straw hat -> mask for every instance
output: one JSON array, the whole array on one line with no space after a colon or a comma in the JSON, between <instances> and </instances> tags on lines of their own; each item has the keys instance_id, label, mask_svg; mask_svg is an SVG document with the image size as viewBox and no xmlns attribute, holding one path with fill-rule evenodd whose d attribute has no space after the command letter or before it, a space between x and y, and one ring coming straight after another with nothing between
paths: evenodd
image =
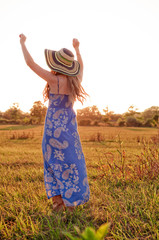
<instances>
[{"instance_id":1,"label":"straw hat","mask_svg":"<svg viewBox=\"0 0 159 240\"><path fill-rule=\"evenodd\" d=\"M54 71L70 76L75 76L79 74L80 69L80 65L78 61L74 60L74 56L72 52L69 50L65 48L60 49L62 50L56 51L45 49L45 56L48 67L52 69Z\"/></svg>"}]
</instances>

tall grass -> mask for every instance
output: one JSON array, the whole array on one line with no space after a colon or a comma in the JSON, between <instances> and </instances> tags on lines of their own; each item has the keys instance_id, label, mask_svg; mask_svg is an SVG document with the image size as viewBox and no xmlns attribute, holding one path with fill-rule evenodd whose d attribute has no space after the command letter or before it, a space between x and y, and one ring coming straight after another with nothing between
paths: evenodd
<instances>
[{"instance_id":1,"label":"tall grass","mask_svg":"<svg viewBox=\"0 0 159 240\"><path fill-rule=\"evenodd\" d=\"M103 172L102 176L108 179L125 180L135 180L139 179L141 180L145 179L152 180L158 178L159 174L159 149L158 144L154 144L151 139L147 143L143 141L142 146L141 152L138 154L132 154L133 160L133 162L131 158L131 162L127 157L127 150L122 147L123 142L120 140L120 136L118 136L120 141L116 141L119 143L119 148L116 149L116 153L109 152L105 152L104 151L102 159L100 156L99 161L100 162L99 169Z\"/></svg>"},{"instance_id":2,"label":"tall grass","mask_svg":"<svg viewBox=\"0 0 159 240\"><path fill-rule=\"evenodd\" d=\"M85 155L88 175L91 193L90 201L83 206L79 206L71 216L68 212L58 213L52 212L52 205L51 200L47 200L44 187L43 178L43 162L41 149L42 131L42 126L29 130L30 134L35 133L30 137L21 139L17 138L13 139L10 138L15 131L1 131L0 134L0 232L0 239L65 239L70 239L63 233L79 238L75 228L78 227L80 232L84 232L86 228L91 227L97 229L104 223L110 223L111 226L105 239L159 239L159 149L158 134L157 130L142 129L142 131L134 131L124 128L121 129L117 128L83 127L79 128L83 149ZM28 129L21 130L16 130L16 137L24 132L27 136Z\"/></svg>"}]
</instances>

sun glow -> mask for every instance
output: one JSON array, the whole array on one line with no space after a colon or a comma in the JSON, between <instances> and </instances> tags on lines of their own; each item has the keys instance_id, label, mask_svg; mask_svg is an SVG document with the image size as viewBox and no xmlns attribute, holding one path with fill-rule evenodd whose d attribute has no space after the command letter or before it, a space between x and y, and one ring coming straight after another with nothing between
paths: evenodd
<instances>
[{"instance_id":1,"label":"sun glow","mask_svg":"<svg viewBox=\"0 0 159 240\"><path fill-rule=\"evenodd\" d=\"M88 106L97 105L100 110L108 106L110 110L118 113L122 113L126 111L130 105L134 105L141 111L152 106L159 105L158 95L159 63L159 32L157 31L159 22L159 2L155 0L149 1L138 0L130 1L123 0L105 1L91 1L91 10L90 12L90 1L78 3L78 12L76 4L73 0L53 2L49 0L43 1L14 1L9 0L0 2L0 20L4 23L1 28L1 43L0 47L1 55L0 61L1 65L0 99L0 111L4 111L10 107L14 102L18 102L20 107L24 111L28 111L32 106L34 101L43 101L42 93L45 83L28 68L24 61L19 42L19 35L22 31L27 37L26 45L36 63L48 70L44 56L44 48L58 50L65 47L73 51L72 40L75 37L79 39L81 52L83 57L84 65L84 73L83 86L90 96L83 106L79 103L75 103L75 109ZM65 18L66 11L72 13L67 15L67 22ZM59 19L52 27L52 21ZM68 23L71 23L70 28Z\"/></svg>"}]
</instances>

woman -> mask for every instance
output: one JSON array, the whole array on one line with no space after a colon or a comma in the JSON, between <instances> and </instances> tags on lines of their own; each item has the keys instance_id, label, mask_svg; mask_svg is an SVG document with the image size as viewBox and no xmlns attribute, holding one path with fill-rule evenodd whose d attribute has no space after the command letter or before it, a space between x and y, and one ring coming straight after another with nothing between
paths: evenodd
<instances>
[{"instance_id":1,"label":"woman","mask_svg":"<svg viewBox=\"0 0 159 240\"><path fill-rule=\"evenodd\" d=\"M45 70L35 63L28 51L25 45L26 37L21 33L20 40L23 54L27 65L39 76L47 82L44 92L44 97L46 101L49 97L49 104L46 116L43 136L42 147L44 162L44 179L46 191L48 199L52 198L53 202L53 209L58 211L66 207L72 212L75 206L83 204L89 200L90 191L89 190L85 161L77 128L76 116L73 108L73 104L75 100L83 101L87 95L81 85L83 73L83 63L79 49L79 42L77 39L73 39L73 44L77 57L77 61L75 60L72 52L65 48L64 48L59 51L54 51L45 49L45 56L47 64L51 71Z\"/></svg>"}]
</instances>

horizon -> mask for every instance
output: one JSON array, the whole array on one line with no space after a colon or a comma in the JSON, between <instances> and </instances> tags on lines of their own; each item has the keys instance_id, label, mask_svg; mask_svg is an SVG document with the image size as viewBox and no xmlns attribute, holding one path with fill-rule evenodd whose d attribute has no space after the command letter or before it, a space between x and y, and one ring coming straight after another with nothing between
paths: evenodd
<instances>
[{"instance_id":1,"label":"horizon","mask_svg":"<svg viewBox=\"0 0 159 240\"><path fill-rule=\"evenodd\" d=\"M158 107L159 109L159 106L155 105L157 106L154 105L146 108L142 110L140 110L136 107L138 106L133 105L133 104L129 106L127 110L123 112L116 112L112 110L114 109L110 109L109 106L106 105L105 108L101 108L95 104L91 105L90 105L80 108L75 107L77 108L75 108L73 107L76 113L78 111L76 110L84 109L84 108L96 106L101 114L104 115L103 109L106 109L108 106L108 111L111 112L113 112L113 114L119 114L123 115L124 113L128 112L129 107L133 106L133 107L136 112L136 113L140 113L144 112L144 111L149 109L153 107ZM18 105L18 110L19 108L22 112L23 113L25 114L30 112L31 108L32 108L34 103L40 101L45 107L49 107L46 105L48 105L48 101L47 100L47 104L39 100L38 100L34 102L33 103L31 107L28 111L24 111L24 110L20 108L19 103L12 103L12 105L4 111L1 111L1 108L0 111L2 113L4 113L15 105Z\"/></svg>"}]
</instances>

